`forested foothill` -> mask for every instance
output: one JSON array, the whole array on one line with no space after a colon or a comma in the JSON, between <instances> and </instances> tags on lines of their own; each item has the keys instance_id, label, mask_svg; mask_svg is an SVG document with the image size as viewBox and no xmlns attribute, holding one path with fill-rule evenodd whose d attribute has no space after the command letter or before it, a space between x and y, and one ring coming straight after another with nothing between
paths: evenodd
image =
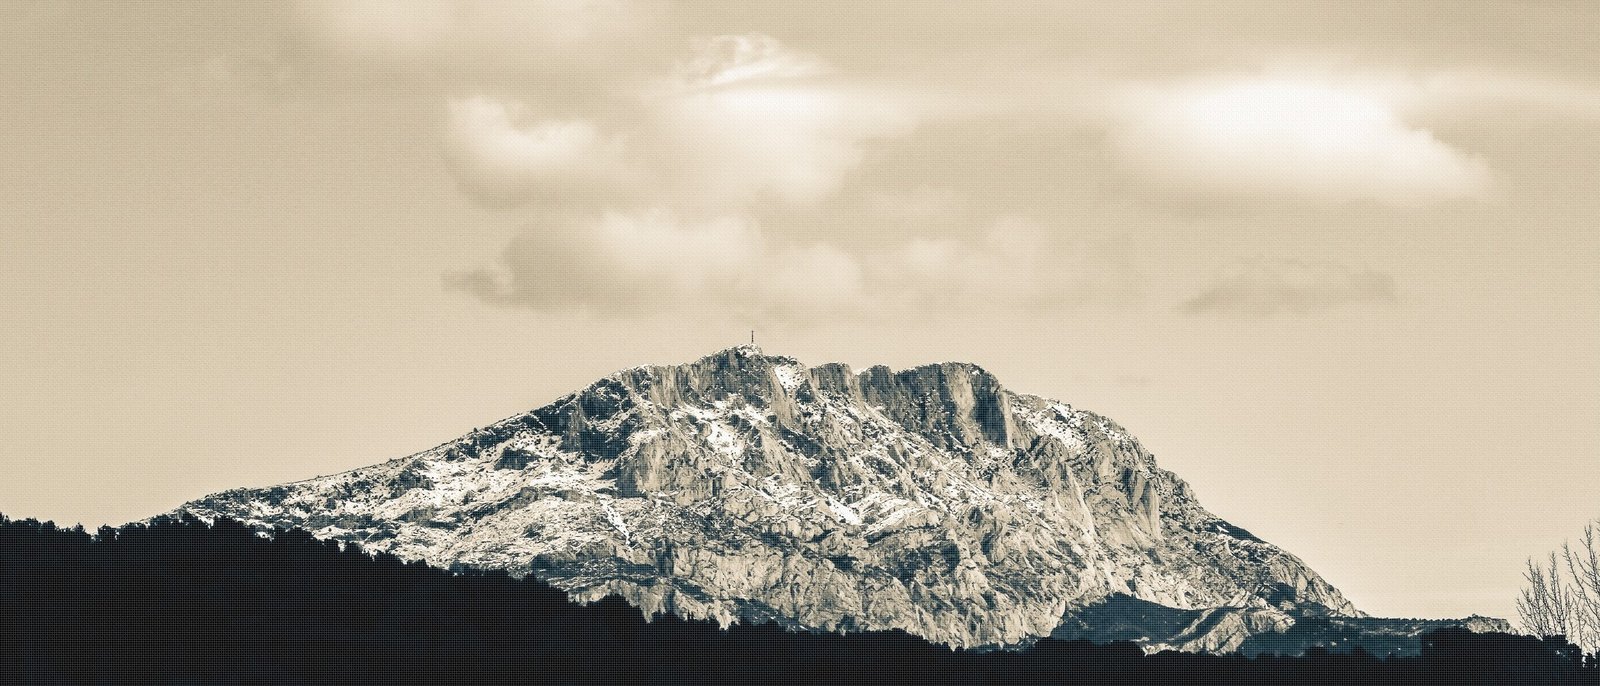
<instances>
[{"instance_id":1,"label":"forested foothill","mask_svg":"<svg viewBox=\"0 0 1600 686\"><path fill-rule=\"evenodd\" d=\"M1424 636L1420 656L1379 659L1368 654L1315 651L1299 657L1144 654L1135 644L1042 640L1021 651L954 651L900 632L829 634L793 632L772 624L731 626L662 616L649 619L616 597L581 606L544 582L492 572L442 570L292 530L258 531L236 521L168 518L91 532L0 517L0 683L737 683L1084 684L1097 683L1497 683L1600 684L1600 663L1564 640L1444 629Z\"/></svg>"}]
</instances>

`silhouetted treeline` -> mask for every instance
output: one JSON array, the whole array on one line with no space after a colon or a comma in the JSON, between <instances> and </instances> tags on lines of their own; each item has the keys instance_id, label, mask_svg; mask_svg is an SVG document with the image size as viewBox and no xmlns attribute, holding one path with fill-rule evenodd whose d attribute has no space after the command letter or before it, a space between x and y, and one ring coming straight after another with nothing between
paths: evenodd
<instances>
[{"instance_id":1,"label":"silhouetted treeline","mask_svg":"<svg viewBox=\"0 0 1600 686\"><path fill-rule=\"evenodd\" d=\"M1317 652L1298 658L1144 654L1134 645L1044 640L1021 652L955 652L899 632L839 635L790 632L772 625L719 628L714 624L661 616L647 623L638 611L615 597L586 607L570 603L562 592L534 579L514 580L502 573L453 573L313 538L303 531L275 531L268 537L233 521L169 520L90 533L0 517L0 683L831 683L1000 684L1151 683L1503 683L1600 684L1600 668L1564 641L1449 630L1427 635L1421 657L1380 660L1369 655Z\"/></svg>"}]
</instances>

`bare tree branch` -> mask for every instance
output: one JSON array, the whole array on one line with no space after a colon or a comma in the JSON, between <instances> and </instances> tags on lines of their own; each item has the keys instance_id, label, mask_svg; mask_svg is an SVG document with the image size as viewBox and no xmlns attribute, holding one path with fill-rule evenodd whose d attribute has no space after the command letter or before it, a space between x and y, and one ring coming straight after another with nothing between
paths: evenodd
<instances>
[{"instance_id":1,"label":"bare tree branch","mask_svg":"<svg viewBox=\"0 0 1600 686\"><path fill-rule=\"evenodd\" d=\"M1524 576L1526 583L1515 602L1522 629L1538 636L1561 636L1589 651L1600 650L1600 526L1600 520L1586 525L1579 545L1563 543L1560 556L1552 552L1544 566L1529 558Z\"/></svg>"}]
</instances>

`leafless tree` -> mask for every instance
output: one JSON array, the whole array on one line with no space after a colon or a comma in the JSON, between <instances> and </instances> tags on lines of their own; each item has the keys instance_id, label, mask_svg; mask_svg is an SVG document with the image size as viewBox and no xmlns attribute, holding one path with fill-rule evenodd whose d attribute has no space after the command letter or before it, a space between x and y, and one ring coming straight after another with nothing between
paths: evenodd
<instances>
[{"instance_id":1,"label":"leafless tree","mask_svg":"<svg viewBox=\"0 0 1600 686\"><path fill-rule=\"evenodd\" d=\"M1588 650L1600 650L1600 546L1597 542L1597 521L1585 526L1581 546L1576 548L1570 544L1562 545L1568 573L1573 581L1574 592L1573 597L1575 624L1574 631L1578 636L1576 640Z\"/></svg>"},{"instance_id":2,"label":"leafless tree","mask_svg":"<svg viewBox=\"0 0 1600 686\"><path fill-rule=\"evenodd\" d=\"M1587 651L1600 650L1600 527L1600 519L1585 527L1580 544L1564 543L1559 555L1553 552L1544 564L1529 559L1524 576L1526 583L1516 604L1523 629L1537 636L1564 636Z\"/></svg>"}]
</instances>

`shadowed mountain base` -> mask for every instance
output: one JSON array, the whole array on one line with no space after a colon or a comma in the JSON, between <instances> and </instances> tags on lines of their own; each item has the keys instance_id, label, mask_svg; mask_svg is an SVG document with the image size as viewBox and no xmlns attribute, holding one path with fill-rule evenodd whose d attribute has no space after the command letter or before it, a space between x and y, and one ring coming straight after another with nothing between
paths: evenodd
<instances>
[{"instance_id":1,"label":"shadowed mountain base","mask_svg":"<svg viewBox=\"0 0 1600 686\"><path fill-rule=\"evenodd\" d=\"M1445 629L1422 636L1420 657L1381 659L1363 651L1340 655L1318 650L1298 658L1147 654L1134 644L1043 639L1025 651L955 652L901 632L826 634L787 631L773 624L718 628L714 623L663 616L650 621L617 597L585 606L570 603L565 593L531 578L518 580L501 573L453 573L314 538L302 531L260 533L235 521L163 520L90 534L29 520L13 522L0 517L0 677L6 683L865 683L966 684L1193 683L1600 683L1596 662L1562 641Z\"/></svg>"}]
</instances>

